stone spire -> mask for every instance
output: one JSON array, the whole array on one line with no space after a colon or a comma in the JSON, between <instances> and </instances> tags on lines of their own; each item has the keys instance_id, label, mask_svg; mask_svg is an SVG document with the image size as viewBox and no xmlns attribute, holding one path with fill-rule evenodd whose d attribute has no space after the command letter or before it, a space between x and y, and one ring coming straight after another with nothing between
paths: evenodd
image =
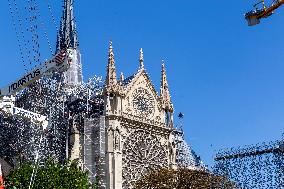
<instances>
[{"instance_id":1,"label":"stone spire","mask_svg":"<svg viewBox=\"0 0 284 189\"><path fill-rule=\"evenodd\" d=\"M169 93L169 88L167 80L166 71L164 61L162 61L162 70L161 83L160 92L160 96L162 103L163 109L167 112L171 112L172 114L173 110L173 105L171 100L170 91Z\"/></svg>"},{"instance_id":2,"label":"stone spire","mask_svg":"<svg viewBox=\"0 0 284 189\"><path fill-rule=\"evenodd\" d=\"M139 60L140 64L140 69L144 69L144 59L143 50L141 47L140 52L140 56Z\"/></svg>"},{"instance_id":3,"label":"stone spire","mask_svg":"<svg viewBox=\"0 0 284 189\"><path fill-rule=\"evenodd\" d=\"M106 84L105 82L107 88L111 87L114 87L117 83L116 71L115 64L113 49L112 42L111 40L109 43L109 49L108 60L107 71Z\"/></svg>"},{"instance_id":4,"label":"stone spire","mask_svg":"<svg viewBox=\"0 0 284 189\"><path fill-rule=\"evenodd\" d=\"M64 0L64 8L63 13L60 24L60 30L57 37L56 51L58 51L65 48L68 48L70 53L72 54L72 63L70 67L67 71L63 73L63 83L64 83L66 87L72 87L81 84L83 80L82 69L81 59L81 55L79 49L79 43L78 38L75 21L73 9L73 0Z\"/></svg>"}]
</instances>

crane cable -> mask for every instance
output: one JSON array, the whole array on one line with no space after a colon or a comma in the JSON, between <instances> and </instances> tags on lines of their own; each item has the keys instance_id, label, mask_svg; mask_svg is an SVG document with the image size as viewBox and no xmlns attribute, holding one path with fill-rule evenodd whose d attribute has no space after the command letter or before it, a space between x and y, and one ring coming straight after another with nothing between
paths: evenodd
<instances>
[{"instance_id":1,"label":"crane cable","mask_svg":"<svg viewBox=\"0 0 284 189\"><path fill-rule=\"evenodd\" d=\"M48 7L49 11L50 14L54 25L56 29L57 34L59 31L58 27L56 23L55 16L54 16L52 8L50 4L49 0L45 0L46 3Z\"/></svg>"},{"instance_id":2,"label":"crane cable","mask_svg":"<svg viewBox=\"0 0 284 189\"><path fill-rule=\"evenodd\" d=\"M39 51L40 47L39 41L38 26L37 21L38 23L38 17L36 9L35 1L33 0L28 0L28 6L29 14L30 31L32 34L32 45L33 55L33 59L35 63L39 63L41 55Z\"/></svg>"},{"instance_id":3,"label":"crane cable","mask_svg":"<svg viewBox=\"0 0 284 189\"><path fill-rule=\"evenodd\" d=\"M49 48L50 51L52 55L54 55L51 45L48 35L47 28L46 28L43 20L41 20L41 25L44 31L44 34L48 44ZM40 10L38 5L36 1L35 2L35 7L37 11L38 17L41 18Z\"/></svg>"},{"instance_id":4,"label":"crane cable","mask_svg":"<svg viewBox=\"0 0 284 189\"><path fill-rule=\"evenodd\" d=\"M24 50L25 50L27 56L27 60L30 65L32 64L31 54L29 48L28 50L28 45L29 41L26 40L25 34L24 29L25 31L24 24L24 20L28 20L27 19L27 18L25 19L25 17L20 15L20 8L16 2L16 0L14 0L15 9L15 13L18 18L19 26L20 31L23 43L23 44L25 48ZM28 69L28 67L25 68Z\"/></svg>"},{"instance_id":5,"label":"crane cable","mask_svg":"<svg viewBox=\"0 0 284 189\"><path fill-rule=\"evenodd\" d=\"M56 33L58 36L59 32L58 25L56 23L55 16L54 16L52 8L49 1L47 0L45 0L45 2L48 8L49 12L50 13L53 24L55 26L56 30ZM54 53L53 55L55 55Z\"/></svg>"},{"instance_id":6,"label":"crane cable","mask_svg":"<svg viewBox=\"0 0 284 189\"><path fill-rule=\"evenodd\" d=\"M35 64L39 64L41 58L40 47L41 47L40 42L39 29L38 25L43 28L44 34L48 44L49 50L53 56L53 50L51 43L49 39L48 32L46 25L41 17L39 3L35 0L26 0L26 4L25 8L26 14L21 13L18 4L19 0L8 0L11 15L14 28L16 34L17 40L22 62L27 73L28 69L28 64L30 68ZM55 17L49 0L45 0L50 14L51 15L51 19L56 29L56 31L60 38L59 32L60 33L58 25L56 23ZM70 37L69 32L65 39L68 47L70 44ZM77 29L74 25L73 32L77 34ZM71 23L74 20L70 20ZM66 28L67 30L72 28Z\"/></svg>"},{"instance_id":7,"label":"crane cable","mask_svg":"<svg viewBox=\"0 0 284 189\"><path fill-rule=\"evenodd\" d=\"M16 12L17 11L13 10L12 5L18 6L17 5L15 1L15 0L13 4L12 0L8 0L9 7L12 20L14 30L15 30L17 40L21 58L23 64L26 72L28 71L26 67L26 62L24 58L24 51L20 41L20 33L23 34L23 30L22 32L18 31L19 30L17 26L19 26L16 23ZM18 10L17 8L16 10ZM28 56L29 58L29 55Z\"/></svg>"}]
</instances>

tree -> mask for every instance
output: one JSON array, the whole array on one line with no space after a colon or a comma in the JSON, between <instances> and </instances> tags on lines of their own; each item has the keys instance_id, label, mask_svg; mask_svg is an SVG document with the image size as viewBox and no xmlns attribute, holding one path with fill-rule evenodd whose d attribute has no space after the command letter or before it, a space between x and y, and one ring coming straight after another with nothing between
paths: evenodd
<instances>
[{"instance_id":1,"label":"tree","mask_svg":"<svg viewBox=\"0 0 284 189\"><path fill-rule=\"evenodd\" d=\"M162 169L150 171L148 174L144 175L141 179L137 181L135 185L135 189L231 189L236 188L233 183L226 178L214 175L206 171L192 170L185 168L172 169L162 168Z\"/></svg>"},{"instance_id":2,"label":"tree","mask_svg":"<svg viewBox=\"0 0 284 189\"><path fill-rule=\"evenodd\" d=\"M24 189L30 188L29 187L33 172L34 174L32 185L32 188L51 189L59 189L74 188L87 189L92 188L94 189L98 187L89 183L88 174L87 172L81 171L76 162L67 162L63 164L58 163L52 160L47 160L42 167L31 163L25 163L21 165L16 169L9 174L5 179L5 185L7 189L11 188Z\"/></svg>"}]
</instances>

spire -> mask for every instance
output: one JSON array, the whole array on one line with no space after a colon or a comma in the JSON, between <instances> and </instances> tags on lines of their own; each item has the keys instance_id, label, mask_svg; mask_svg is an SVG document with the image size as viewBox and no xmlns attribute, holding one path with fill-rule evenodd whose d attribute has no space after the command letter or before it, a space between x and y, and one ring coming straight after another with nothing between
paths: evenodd
<instances>
[{"instance_id":1,"label":"spire","mask_svg":"<svg viewBox=\"0 0 284 189\"><path fill-rule=\"evenodd\" d=\"M173 112L173 105L171 100L170 91L169 93L169 88L167 80L165 65L163 59L162 61L162 72L161 81L160 96L162 103L163 109L166 111Z\"/></svg>"},{"instance_id":2,"label":"spire","mask_svg":"<svg viewBox=\"0 0 284 189\"><path fill-rule=\"evenodd\" d=\"M144 69L144 59L143 50L141 47L140 52L140 56L139 60L140 64L140 69Z\"/></svg>"},{"instance_id":3,"label":"spire","mask_svg":"<svg viewBox=\"0 0 284 189\"><path fill-rule=\"evenodd\" d=\"M70 47L76 49L79 47L79 43L77 34L75 21L74 17L73 6L73 0L64 0L64 8L63 13L60 24L60 29L59 33L57 37L56 51L59 51L60 49Z\"/></svg>"},{"instance_id":4,"label":"spire","mask_svg":"<svg viewBox=\"0 0 284 189\"><path fill-rule=\"evenodd\" d=\"M64 83L66 87L71 87L76 86L82 83L83 79L82 71L81 56L79 49L79 43L76 28L73 9L73 0L64 0L64 8L63 13L60 24L60 30L57 37L56 51L58 51L65 48L69 48L69 50L73 52L69 53L72 54L72 63L69 69L65 72L64 73L63 83Z\"/></svg>"},{"instance_id":5,"label":"spire","mask_svg":"<svg viewBox=\"0 0 284 189\"><path fill-rule=\"evenodd\" d=\"M115 85L116 85L117 82L116 73L115 63L113 50L112 41L110 41L109 44L109 48L108 61L107 70L106 85L107 87L111 87Z\"/></svg>"}]
</instances>

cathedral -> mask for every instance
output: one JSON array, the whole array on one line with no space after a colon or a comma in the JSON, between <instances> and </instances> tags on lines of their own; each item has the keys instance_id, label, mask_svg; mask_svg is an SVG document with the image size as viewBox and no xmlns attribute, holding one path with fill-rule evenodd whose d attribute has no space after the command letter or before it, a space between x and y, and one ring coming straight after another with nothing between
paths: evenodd
<instances>
[{"instance_id":1,"label":"cathedral","mask_svg":"<svg viewBox=\"0 0 284 189\"><path fill-rule=\"evenodd\" d=\"M167 79L165 64L162 61L160 89L158 93L150 79L145 68L142 48L140 51L139 63L139 68L137 72L130 76L125 78L122 73L118 79L116 69L114 52L112 42L110 42L109 47L108 58L105 81L100 95L103 100L103 112L90 118L85 118L83 133L78 132L74 132L72 142L71 159L80 159L84 168L94 177L90 179L99 178L101 188L114 189L125 188L123 189L131 188L137 179L141 178L142 174L148 170L163 167L176 168L184 163L186 157L191 159L187 166L193 168L202 168L202 164L199 157L191 150L188 152L192 154L183 154L185 150L180 148L180 133L175 129L173 117L174 107L171 98L170 91ZM81 67L78 38L76 33L74 19L67 17L73 15L73 10L72 1L66 1L66 7L71 6L72 8L65 9L63 19L61 23L62 33L58 38L64 41L71 41L71 46L78 50L78 55L76 61L77 65L68 78L67 82L68 86L81 83L83 76L77 73L82 73ZM70 33L71 39L64 39L66 27ZM68 45L59 41L60 46L64 47ZM67 23L66 20L73 20Z\"/></svg>"},{"instance_id":2,"label":"cathedral","mask_svg":"<svg viewBox=\"0 0 284 189\"><path fill-rule=\"evenodd\" d=\"M106 188L131 188L132 184L148 169L154 168L165 167L176 168L176 150L175 131L173 127L173 105L171 99L167 81L165 68L164 64L162 65L160 94L158 94L150 80L148 75L144 68L143 53L141 49L140 56L140 66L138 72L127 78L122 75L118 81L116 74L115 62L112 43L110 42L107 70L107 74L103 91L104 105L104 113L100 118L101 124L105 130L105 135L103 138L104 147L101 162L105 162L104 175L101 179L105 180Z\"/></svg>"},{"instance_id":3,"label":"cathedral","mask_svg":"<svg viewBox=\"0 0 284 189\"><path fill-rule=\"evenodd\" d=\"M106 68L106 77L102 84L95 89L90 91L88 87L81 93L83 86L86 86L83 81L81 57L73 10L73 0L64 0L64 9L59 33L57 39L56 51L67 47L73 49L74 54L72 60L72 65L69 70L64 73L61 79L64 86L64 90L68 92L68 97L64 103L64 111L68 111L68 118L63 128L67 128L63 135L62 140L64 144L59 154L64 154L64 158L78 161L81 168L89 172L90 181L99 181L100 188L113 189L125 189L132 188L137 180L150 169L157 169L161 167L176 168L180 166L195 169L205 169L205 167L200 159L183 139L183 132L177 129L173 119L174 107L171 97L167 77L165 64L162 61L161 68L161 78L159 90L156 90L147 73L145 68L142 48L140 51L139 61L136 62L139 68L133 75L126 77L122 74L118 76L116 70L115 56L112 42L109 42L108 56Z\"/></svg>"}]
</instances>

